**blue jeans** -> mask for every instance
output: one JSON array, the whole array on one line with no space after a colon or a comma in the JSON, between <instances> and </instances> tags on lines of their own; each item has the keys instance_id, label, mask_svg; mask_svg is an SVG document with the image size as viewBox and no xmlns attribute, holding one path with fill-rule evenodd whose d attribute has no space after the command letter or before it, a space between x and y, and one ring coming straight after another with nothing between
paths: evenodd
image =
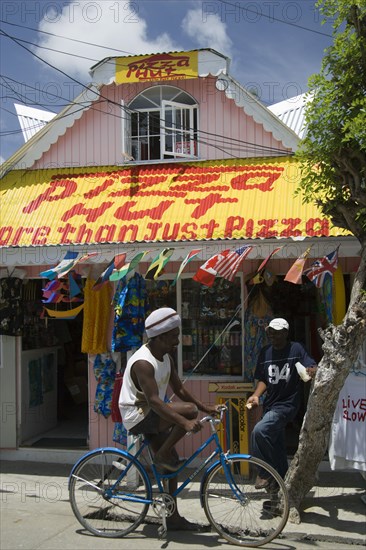
<instances>
[{"instance_id":1,"label":"blue jeans","mask_svg":"<svg viewBox=\"0 0 366 550\"><path fill-rule=\"evenodd\" d=\"M287 423L291 420L286 415L273 411L268 411L259 422L255 426L251 435L251 454L255 457L261 459L272 466L278 472L283 479L288 469L287 453L285 438L285 430ZM266 477L262 469L258 472L261 477Z\"/></svg>"}]
</instances>

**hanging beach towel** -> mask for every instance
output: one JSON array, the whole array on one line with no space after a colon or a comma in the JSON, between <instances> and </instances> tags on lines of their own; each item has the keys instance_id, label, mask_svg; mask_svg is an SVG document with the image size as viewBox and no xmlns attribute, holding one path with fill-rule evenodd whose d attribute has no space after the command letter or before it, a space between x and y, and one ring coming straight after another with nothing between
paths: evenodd
<instances>
[{"instance_id":1,"label":"hanging beach towel","mask_svg":"<svg viewBox=\"0 0 366 550\"><path fill-rule=\"evenodd\" d=\"M123 372L117 372L115 378L112 396L111 415L112 421L115 422L121 423L122 421L118 403L119 401L120 390L121 390L123 379Z\"/></svg>"}]
</instances>

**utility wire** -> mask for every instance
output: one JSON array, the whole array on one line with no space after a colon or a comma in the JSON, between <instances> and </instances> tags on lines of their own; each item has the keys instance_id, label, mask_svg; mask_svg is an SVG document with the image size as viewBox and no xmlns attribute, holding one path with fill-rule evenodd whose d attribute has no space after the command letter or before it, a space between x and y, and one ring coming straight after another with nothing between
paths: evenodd
<instances>
[{"instance_id":1,"label":"utility wire","mask_svg":"<svg viewBox=\"0 0 366 550\"><path fill-rule=\"evenodd\" d=\"M54 37L60 38L71 41L87 45L104 49L111 50L129 55L133 55L133 53L122 50L107 46L102 45L65 36L56 34L26 26L18 24L8 22L4 20L0 19L0 22L13 26L26 29L34 31L38 33L45 34Z\"/></svg>"},{"instance_id":2,"label":"utility wire","mask_svg":"<svg viewBox=\"0 0 366 550\"><path fill-rule=\"evenodd\" d=\"M235 157L232 152L220 147L220 145L225 145L231 147L231 149L235 146L237 151L255 152L262 151L266 154L274 153L283 155L292 154L277 148L258 144L234 138L200 130L198 133L200 138L196 139L203 144L211 146L233 157ZM126 116L122 116L115 113L107 112L97 109L97 104L86 105L81 108L90 108L98 112L121 119L126 119ZM6 78L16 83L21 84L21 82L1 74L2 78ZM49 95L69 101L68 100L57 94L49 93ZM169 130L172 129L160 125L159 130ZM206 141L200 137L201 133L207 136ZM186 131L196 133L196 129L191 128ZM61 117L72 116L73 113L67 113ZM70 104L81 105L73 101L68 103ZM30 89L38 90L39 89L29 86ZM18 130L14 132L22 133L22 130ZM9 135L6 133L0 133L0 135ZM161 118L159 122L163 122ZM11 113L15 116L15 113Z\"/></svg>"},{"instance_id":3,"label":"utility wire","mask_svg":"<svg viewBox=\"0 0 366 550\"><path fill-rule=\"evenodd\" d=\"M82 83L60 69L56 67L39 56L33 52L27 47L20 43L21 41L10 35L4 31L1 31L3 35L12 40L21 47L25 49L29 53L50 67L59 72L76 83L84 88L89 90L89 88ZM105 97L99 93L98 98L101 98L113 105L117 105L121 109L122 109L127 113L137 112L139 111L134 111L128 108L122 104ZM233 157L236 157L232 153L216 145L210 144L225 153ZM278 149L268 148L268 151L278 151ZM115 113L106 113L119 117ZM253 146L257 147L254 143ZM63 53L62 51L58 53ZM211 134L213 136L216 134ZM210 135L208 132L207 135Z\"/></svg>"},{"instance_id":4,"label":"utility wire","mask_svg":"<svg viewBox=\"0 0 366 550\"><path fill-rule=\"evenodd\" d=\"M332 38L331 34L323 32L300 25L292 22L277 18L271 15L266 14L261 12L260 16L270 20L271 21L275 21L279 23L285 24L309 32ZM218 0L223 4L233 7L237 10L239 8L246 12L251 13L257 16L259 15L258 11L257 11L244 6L242 8L238 2L234 4L226 0Z\"/></svg>"},{"instance_id":5,"label":"utility wire","mask_svg":"<svg viewBox=\"0 0 366 550\"><path fill-rule=\"evenodd\" d=\"M73 52L74 53L59 50L52 48L44 46L42 46L26 40L18 38L16 38L17 41L21 43L27 44L35 47L38 48L62 54L62 55L66 55L83 59L90 61L97 62L99 61L99 59L91 58L84 56L79 55ZM6 36L1 29L2 36Z\"/></svg>"},{"instance_id":6,"label":"utility wire","mask_svg":"<svg viewBox=\"0 0 366 550\"><path fill-rule=\"evenodd\" d=\"M76 79L62 70L48 62L28 48L19 42L18 40L2 30L3 35L10 39L24 49L29 53L51 68L57 71L84 88L86 90L90 91L90 88L80 81ZM112 104L117 106L121 108L127 112L133 112L123 105L116 102L108 98L103 96L99 93L98 96Z\"/></svg>"}]
</instances>

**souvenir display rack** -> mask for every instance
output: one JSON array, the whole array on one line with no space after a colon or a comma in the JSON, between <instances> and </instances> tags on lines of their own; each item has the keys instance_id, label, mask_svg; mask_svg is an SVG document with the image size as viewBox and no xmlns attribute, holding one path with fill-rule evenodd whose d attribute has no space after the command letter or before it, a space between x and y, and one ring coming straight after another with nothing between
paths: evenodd
<instances>
[{"instance_id":1,"label":"souvenir display rack","mask_svg":"<svg viewBox=\"0 0 366 550\"><path fill-rule=\"evenodd\" d=\"M182 355L183 375L191 374L197 376L207 375L214 376L242 376L242 331L240 318L241 289L239 277L232 283L222 279L217 279L212 287L206 287L189 278L181 280L182 292Z\"/></svg>"}]
</instances>

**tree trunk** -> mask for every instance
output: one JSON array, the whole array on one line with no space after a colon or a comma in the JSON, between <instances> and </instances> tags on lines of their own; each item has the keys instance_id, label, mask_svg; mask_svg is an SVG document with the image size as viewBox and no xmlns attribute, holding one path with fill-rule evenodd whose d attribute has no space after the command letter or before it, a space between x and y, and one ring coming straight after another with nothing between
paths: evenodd
<instances>
[{"instance_id":1,"label":"tree trunk","mask_svg":"<svg viewBox=\"0 0 366 550\"><path fill-rule=\"evenodd\" d=\"M342 324L336 327L330 325L321 335L324 341L323 346L324 355L319 364L318 369L309 398L306 412L300 433L298 449L291 463L285 479L290 498L290 522L300 523L300 506L302 501L314 484L318 467L324 456L327 449L332 421L339 394L351 369L354 365L366 336L366 295L364 290L360 290L358 297L354 295ZM358 288L365 289L365 259L364 254L357 275L359 284L363 279L363 284Z\"/></svg>"}]
</instances>

